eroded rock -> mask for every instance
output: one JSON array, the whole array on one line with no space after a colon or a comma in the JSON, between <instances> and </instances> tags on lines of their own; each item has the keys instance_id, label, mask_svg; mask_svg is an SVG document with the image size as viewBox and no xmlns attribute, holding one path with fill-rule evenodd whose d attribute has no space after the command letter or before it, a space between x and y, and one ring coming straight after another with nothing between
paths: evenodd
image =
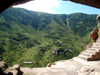
<instances>
[{"instance_id":1,"label":"eroded rock","mask_svg":"<svg viewBox=\"0 0 100 75\"><path fill-rule=\"evenodd\" d=\"M92 72L94 72L94 68L93 68L89 66L85 66L83 67L78 71L78 75L88 75Z\"/></svg>"},{"instance_id":2,"label":"eroded rock","mask_svg":"<svg viewBox=\"0 0 100 75\"><path fill-rule=\"evenodd\" d=\"M9 73L7 74L10 75L22 75L23 72L21 72L20 67L20 65L19 64L15 64L11 69Z\"/></svg>"},{"instance_id":3,"label":"eroded rock","mask_svg":"<svg viewBox=\"0 0 100 75\"><path fill-rule=\"evenodd\" d=\"M13 70L17 70L20 71L20 65L19 64L16 64L13 66Z\"/></svg>"},{"instance_id":4,"label":"eroded rock","mask_svg":"<svg viewBox=\"0 0 100 75\"><path fill-rule=\"evenodd\" d=\"M0 67L2 71L6 70L8 68L8 64L4 62L0 62Z\"/></svg>"},{"instance_id":5,"label":"eroded rock","mask_svg":"<svg viewBox=\"0 0 100 75\"><path fill-rule=\"evenodd\" d=\"M94 29L90 34L90 38L95 41L97 40L98 36L98 28Z\"/></svg>"}]
</instances>

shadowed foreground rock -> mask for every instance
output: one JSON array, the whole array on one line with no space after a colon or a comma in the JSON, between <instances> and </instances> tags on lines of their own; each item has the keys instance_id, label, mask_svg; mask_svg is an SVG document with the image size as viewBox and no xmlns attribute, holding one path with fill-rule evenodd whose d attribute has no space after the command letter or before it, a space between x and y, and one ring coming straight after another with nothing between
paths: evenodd
<instances>
[{"instance_id":1,"label":"shadowed foreground rock","mask_svg":"<svg viewBox=\"0 0 100 75\"><path fill-rule=\"evenodd\" d=\"M27 2L30 1L35 1L33 0L0 0L0 13L1 13L8 8L14 5L22 4Z\"/></svg>"},{"instance_id":2,"label":"shadowed foreground rock","mask_svg":"<svg viewBox=\"0 0 100 75\"><path fill-rule=\"evenodd\" d=\"M22 75L23 73L20 69L20 65L19 64L15 64L11 69L10 73L9 71L8 74L9 75Z\"/></svg>"},{"instance_id":3,"label":"shadowed foreground rock","mask_svg":"<svg viewBox=\"0 0 100 75\"><path fill-rule=\"evenodd\" d=\"M4 62L0 62L0 67L2 71L6 70L8 68L8 64Z\"/></svg>"}]
</instances>

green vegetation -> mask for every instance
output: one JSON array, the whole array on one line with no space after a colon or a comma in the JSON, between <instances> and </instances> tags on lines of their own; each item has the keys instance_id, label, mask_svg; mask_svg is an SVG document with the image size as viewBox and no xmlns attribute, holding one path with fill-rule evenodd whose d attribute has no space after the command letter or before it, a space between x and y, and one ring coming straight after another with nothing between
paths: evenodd
<instances>
[{"instance_id":1,"label":"green vegetation","mask_svg":"<svg viewBox=\"0 0 100 75\"><path fill-rule=\"evenodd\" d=\"M1 60L7 62L10 66L16 63L20 64L21 66L34 67L45 67L48 63L52 63L59 60L66 60L78 55L86 46L91 40L89 37L89 33L94 29L97 24L96 17L98 15L91 15L80 13L76 13L68 15L64 14L60 15L43 13L36 12L30 11L23 9L15 8L11 8L7 10L0 15L0 57L3 59ZM52 53L55 48L58 48L58 51L61 52L65 51L65 53L56 55L57 54L52 54ZM33 62L33 64L24 64L25 60L27 62Z\"/></svg>"}]
</instances>

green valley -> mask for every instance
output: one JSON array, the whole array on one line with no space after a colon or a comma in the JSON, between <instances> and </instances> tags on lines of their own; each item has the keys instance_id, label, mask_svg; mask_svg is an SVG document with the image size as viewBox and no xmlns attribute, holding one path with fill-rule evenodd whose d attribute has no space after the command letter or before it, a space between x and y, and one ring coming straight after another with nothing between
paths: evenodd
<instances>
[{"instance_id":1,"label":"green valley","mask_svg":"<svg viewBox=\"0 0 100 75\"><path fill-rule=\"evenodd\" d=\"M65 14L51 14L39 12L30 11L25 9L19 8L9 8L0 15L0 59L1 57L3 62L4 61L8 63L11 66L16 63L20 64L21 66L34 67L45 67L48 63L52 63L55 61L62 60L66 60L78 55L87 45L88 44L92 41L89 37L89 33L94 29L97 24L96 17L97 16L96 14L92 15L80 13L75 13L67 15ZM64 52L64 54L55 54L51 53L53 52L55 48L57 48L59 52ZM24 62L33 62L33 64L24 64Z\"/></svg>"}]
</instances>

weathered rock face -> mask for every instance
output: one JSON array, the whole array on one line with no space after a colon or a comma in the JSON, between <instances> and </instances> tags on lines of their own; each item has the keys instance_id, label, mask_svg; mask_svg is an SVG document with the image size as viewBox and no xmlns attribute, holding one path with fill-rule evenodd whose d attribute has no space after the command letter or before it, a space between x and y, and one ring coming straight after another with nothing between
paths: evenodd
<instances>
[{"instance_id":1,"label":"weathered rock face","mask_svg":"<svg viewBox=\"0 0 100 75\"><path fill-rule=\"evenodd\" d=\"M93 7L100 8L100 1L98 0L63 0L66 1L72 1L73 2L82 4L92 6Z\"/></svg>"},{"instance_id":2,"label":"weathered rock face","mask_svg":"<svg viewBox=\"0 0 100 75\"><path fill-rule=\"evenodd\" d=\"M21 4L32 0L0 0L0 5L1 9L0 7L0 13L1 13L8 8L14 5Z\"/></svg>"},{"instance_id":3,"label":"weathered rock face","mask_svg":"<svg viewBox=\"0 0 100 75\"><path fill-rule=\"evenodd\" d=\"M97 40L98 36L98 28L94 29L90 34L90 38L95 41Z\"/></svg>"},{"instance_id":4,"label":"weathered rock face","mask_svg":"<svg viewBox=\"0 0 100 75\"><path fill-rule=\"evenodd\" d=\"M14 70L16 70L20 71L20 65L19 64L15 64L13 67Z\"/></svg>"},{"instance_id":5,"label":"weathered rock face","mask_svg":"<svg viewBox=\"0 0 100 75\"><path fill-rule=\"evenodd\" d=\"M13 70L9 72L8 75L19 75L17 70Z\"/></svg>"},{"instance_id":6,"label":"weathered rock face","mask_svg":"<svg viewBox=\"0 0 100 75\"><path fill-rule=\"evenodd\" d=\"M20 65L19 64L15 64L12 68L10 72L9 71L8 75L22 75L22 73L20 69Z\"/></svg>"}]
</instances>

